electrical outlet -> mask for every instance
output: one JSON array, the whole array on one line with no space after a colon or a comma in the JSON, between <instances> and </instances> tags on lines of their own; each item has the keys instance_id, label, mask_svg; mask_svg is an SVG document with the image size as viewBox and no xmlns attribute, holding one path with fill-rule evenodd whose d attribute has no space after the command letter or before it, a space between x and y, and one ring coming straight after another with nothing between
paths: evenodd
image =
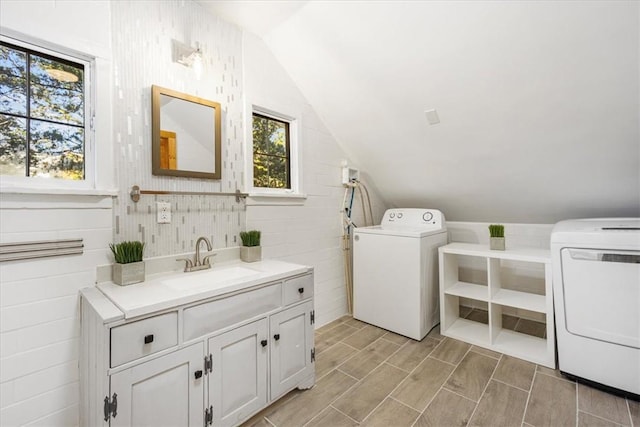
<instances>
[{"instance_id":1,"label":"electrical outlet","mask_svg":"<svg viewBox=\"0 0 640 427\"><path fill-rule=\"evenodd\" d=\"M171 204L167 202L156 202L157 212L157 223L161 224L164 223L171 223Z\"/></svg>"}]
</instances>

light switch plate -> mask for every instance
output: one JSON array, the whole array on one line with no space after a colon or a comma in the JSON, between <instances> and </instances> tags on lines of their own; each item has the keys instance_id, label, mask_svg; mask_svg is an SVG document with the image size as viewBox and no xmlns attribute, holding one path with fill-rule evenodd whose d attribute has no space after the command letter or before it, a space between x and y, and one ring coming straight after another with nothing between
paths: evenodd
<instances>
[{"instance_id":1,"label":"light switch plate","mask_svg":"<svg viewBox=\"0 0 640 427\"><path fill-rule=\"evenodd\" d=\"M171 223L171 204L167 202L156 202L157 212L157 223Z\"/></svg>"},{"instance_id":2,"label":"light switch plate","mask_svg":"<svg viewBox=\"0 0 640 427\"><path fill-rule=\"evenodd\" d=\"M430 125L434 125L440 123L440 120L437 111L434 109L429 110L425 111L425 113L427 120Z\"/></svg>"}]
</instances>

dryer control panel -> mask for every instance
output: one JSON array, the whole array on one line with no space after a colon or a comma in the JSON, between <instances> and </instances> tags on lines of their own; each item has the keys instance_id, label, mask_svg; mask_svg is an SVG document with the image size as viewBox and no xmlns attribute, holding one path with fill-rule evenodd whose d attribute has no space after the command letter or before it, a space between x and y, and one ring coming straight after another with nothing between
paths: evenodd
<instances>
[{"instance_id":1,"label":"dryer control panel","mask_svg":"<svg viewBox=\"0 0 640 427\"><path fill-rule=\"evenodd\" d=\"M445 221L444 216L439 210L433 209L409 208L395 208L386 210L381 222L381 228L428 228L428 229L441 228L445 226Z\"/></svg>"}]
</instances>

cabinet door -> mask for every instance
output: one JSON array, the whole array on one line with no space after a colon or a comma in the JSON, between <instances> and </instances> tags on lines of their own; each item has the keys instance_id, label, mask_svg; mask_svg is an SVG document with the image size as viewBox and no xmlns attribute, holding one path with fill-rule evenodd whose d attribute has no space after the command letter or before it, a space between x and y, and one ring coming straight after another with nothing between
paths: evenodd
<instances>
[{"instance_id":1,"label":"cabinet door","mask_svg":"<svg viewBox=\"0 0 640 427\"><path fill-rule=\"evenodd\" d=\"M311 323L311 312L313 308L312 302L310 301L270 316L271 370L271 400L275 399L295 386L307 377L313 374L313 367L311 357L311 351L313 347L313 327Z\"/></svg>"},{"instance_id":2,"label":"cabinet door","mask_svg":"<svg viewBox=\"0 0 640 427\"><path fill-rule=\"evenodd\" d=\"M130 426L140 427L175 426L188 426L201 427L204 423L204 392L203 377L196 378L195 372L203 369L204 352L203 343L197 343L190 346L114 374L110 378L112 396L117 395L117 414L111 418L111 427Z\"/></svg>"},{"instance_id":3,"label":"cabinet door","mask_svg":"<svg viewBox=\"0 0 640 427\"><path fill-rule=\"evenodd\" d=\"M210 402L213 407L213 424L217 426L227 426L236 425L266 404L267 400L267 382L268 326L267 319L262 319L209 339L208 343L213 362L213 369L209 377L208 389Z\"/></svg>"}]
</instances>

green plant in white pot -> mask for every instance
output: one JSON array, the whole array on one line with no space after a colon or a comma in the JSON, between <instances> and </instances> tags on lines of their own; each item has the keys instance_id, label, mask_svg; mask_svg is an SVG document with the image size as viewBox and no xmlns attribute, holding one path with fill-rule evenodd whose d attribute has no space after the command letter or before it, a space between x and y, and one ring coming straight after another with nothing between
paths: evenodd
<instances>
[{"instance_id":1,"label":"green plant in white pot","mask_svg":"<svg viewBox=\"0 0 640 427\"><path fill-rule=\"evenodd\" d=\"M143 253L145 244L139 241L125 241L123 242L109 245L114 256L115 262L112 269L112 278L114 283L121 285L128 285L145 281L145 264L143 260Z\"/></svg>"},{"instance_id":2,"label":"green plant in white pot","mask_svg":"<svg viewBox=\"0 0 640 427\"><path fill-rule=\"evenodd\" d=\"M240 232L240 236L242 241L240 256L241 260L245 262L255 262L261 260L261 248L260 244L261 232L257 230L246 231Z\"/></svg>"},{"instance_id":3,"label":"green plant in white pot","mask_svg":"<svg viewBox=\"0 0 640 427\"><path fill-rule=\"evenodd\" d=\"M504 226L499 224L492 224L488 226L490 234L490 250L505 250Z\"/></svg>"}]
</instances>

